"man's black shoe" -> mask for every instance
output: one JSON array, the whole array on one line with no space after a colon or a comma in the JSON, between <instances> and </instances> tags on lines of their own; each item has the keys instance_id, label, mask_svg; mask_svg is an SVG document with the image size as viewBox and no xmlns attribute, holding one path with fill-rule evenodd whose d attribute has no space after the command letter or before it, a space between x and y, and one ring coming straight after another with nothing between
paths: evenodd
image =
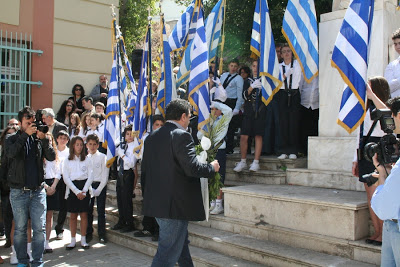
<instances>
[{"instance_id":1,"label":"man's black shoe","mask_svg":"<svg viewBox=\"0 0 400 267\"><path fill-rule=\"evenodd\" d=\"M115 230L120 230L125 227L125 225L119 222L110 229Z\"/></svg>"},{"instance_id":2,"label":"man's black shoe","mask_svg":"<svg viewBox=\"0 0 400 267\"><path fill-rule=\"evenodd\" d=\"M152 237L152 241L158 241L159 239L159 234L154 234Z\"/></svg>"},{"instance_id":3,"label":"man's black shoe","mask_svg":"<svg viewBox=\"0 0 400 267\"><path fill-rule=\"evenodd\" d=\"M7 239L5 245L2 247L7 248L11 247L11 240L9 239Z\"/></svg>"},{"instance_id":4,"label":"man's black shoe","mask_svg":"<svg viewBox=\"0 0 400 267\"><path fill-rule=\"evenodd\" d=\"M134 236L137 237L149 237L153 235L148 231L146 230L142 230L144 231L139 231L134 233Z\"/></svg>"},{"instance_id":5,"label":"man's black shoe","mask_svg":"<svg viewBox=\"0 0 400 267\"><path fill-rule=\"evenodd\" d=\"M121 233L125 233L134 231L135 229L136 228L132 225L128 225L124 227L120 230Z\"/></svg>"},{"instance_id":6,"label":"man's black shoe","mask_svg":"<svg viewBox=\"0 0 400 267\"><path fill-rule=\"evenodd\" d=\"M93 235L91 234L87 234L86 237L86 242L88 243L92 241L93 237Z\"/></svg>"}]
</instances>

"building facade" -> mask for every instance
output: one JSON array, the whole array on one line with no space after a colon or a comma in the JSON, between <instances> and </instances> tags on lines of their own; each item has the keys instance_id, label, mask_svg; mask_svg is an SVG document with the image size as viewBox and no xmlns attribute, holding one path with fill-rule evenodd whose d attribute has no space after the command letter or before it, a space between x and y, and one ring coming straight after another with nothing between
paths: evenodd
<instances>
[{"instance_id":1,"label":"building facade","mask_svg":"<svg viewBox=\"0 0 400 267\"><path fill-rule=\"evenodd\" d=\"M111 4L117 7L116 11L117 15L119 0L2 0L2 7L0 11L0 68L1 100L0 105L1 129L10 117L14 117L17 111L25 105L30 105L35 109L51 107L57 112L62 102L70 96L73 85L77 83L84 86L87 96L98 82L99 74L110 74L112 62L111 17Z\"/></svg>"}]
</instances>

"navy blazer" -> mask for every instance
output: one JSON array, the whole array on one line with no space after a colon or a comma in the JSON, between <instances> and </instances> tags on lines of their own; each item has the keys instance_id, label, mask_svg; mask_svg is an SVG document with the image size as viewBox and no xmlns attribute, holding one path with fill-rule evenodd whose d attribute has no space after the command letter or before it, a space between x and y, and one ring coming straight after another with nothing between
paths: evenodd
<instances>
[{"instance_id":1,"label":"navy blazer","mask_svg":"<svg viewBox=\"0 0 400 267\"><path fill-rule=\"evenodd\" d=\"M144 192L143 215L162 218L196 221L206 220L201 192L200 177L211 177L215 174L214 169L211 164L202 164L197 161L194 143L190 133L178 128L175 124L167 122L164 126L158 129L146 138L141 169L141 179Z\"/></svg>"}]
</instances>

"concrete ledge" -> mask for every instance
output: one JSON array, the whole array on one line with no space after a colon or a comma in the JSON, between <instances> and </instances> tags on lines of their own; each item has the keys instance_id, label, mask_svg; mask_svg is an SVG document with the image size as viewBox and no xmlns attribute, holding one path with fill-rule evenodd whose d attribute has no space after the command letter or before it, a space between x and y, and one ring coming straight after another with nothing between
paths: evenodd
<instances>
[{"instance_id":1,"label":"concrete ledge","mask_svg":"<svg viewBox=\"0 0 400 267\"><path fill-rule=\"evenodd\" d=\"M259 162L261 170L280 170L288 168L306 168L307 166L307 158L299 158L294 160L290 159L281 160L279 159L275 156L261 156ZM227 155L227 169L229 168L233 169L234 168L236 163L240 161L241 157L240 154L230 154L232 155ZM254 155L247 155L247 162L249 166L254 159Z\"/></svg>"},{"instance_id":2,"label":"concrete ledge","mask_svg":"<svg viewBox=\"0 0 400 267\"><path fill-rule=\"evenodd\" d=\"M350 172L344 172L323 170L305 169L298 168L294 169L287 169L286 173L287 175L287 183L292 185L296 185L316 187L325 188L346 190L361 191L365 191L363 183L359 182L357 178L353 176Z\"/></svg>"},{"instance_id":3,"label":"concrete ledge","mask_svg":"<svg viewBox=\"0 0 400 267\"><path fill-rule=\"evenodd\" d=\"M313 251L300 248L295 248L280 244L268 241L260 240L235 234L229 232L207 228L197 225L191 224L189 227L191 242L197 246L205 247L227 255L234 256L269 266L372 266L369 264L355 261L336 256L329 255Z\"/></svg>"},{"instance_id":4,"label":"concrete ledge","mask_svg":"<svg viewBox=\"0 0 400 267\"><path fill-rule=\"evenodd\" d=\"M286 183L286 173L282 171L261 170L257 172L251 172L247 170L243 171L239 173L234 171L231 169L227 169L226 173L225 182L229 183L230 181L239 182L243 182L248 184L252 183L259 184L273 184L277 185Z\"/></svg>"},{"instance_id":5,"label":"concrete ledge","mask_svg":"<svg viewBox=\"0 0 400 267\"><path fill-rule=\"evenodd\" d=\"M307 232L351 240L358 240L368 235L368 207L366 202L365 193L360 192L285 185L247 185L249 186L228 187L224 188L225 198L225 216L257 223L264 223Z\"/></svg>"}]
</instances>

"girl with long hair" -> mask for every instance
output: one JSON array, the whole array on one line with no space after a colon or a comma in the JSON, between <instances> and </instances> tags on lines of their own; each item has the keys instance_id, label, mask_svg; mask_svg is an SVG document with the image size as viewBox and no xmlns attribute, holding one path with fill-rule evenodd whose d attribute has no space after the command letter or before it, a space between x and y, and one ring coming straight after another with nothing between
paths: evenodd
<instances>
[{"instance_id":1,"label":"girl with long hair","mask_svg":"<svg viewBox=\"0 0 400 267\"><path fill-rule=\"evenodd\" d=\"M63 102L59 110L56 115L56 120L66 125L67 126L69 126L70 122L70 116L73 112L75 110L75 106L73 101L69 99Z\"/></svg>"},{"instance_id":2,"label":"girl with long hair","mask_svg":"<svg viewBox=\"0 0 400 267\"><path fill-rule=\"evenodd\" d=\"M72 113L70 116L70 124L68 127L68 133L70 138L72 138L75 136L76 136L80 135L82 130L80 116L76 113Z\"/></svg>"}]
</instances>

